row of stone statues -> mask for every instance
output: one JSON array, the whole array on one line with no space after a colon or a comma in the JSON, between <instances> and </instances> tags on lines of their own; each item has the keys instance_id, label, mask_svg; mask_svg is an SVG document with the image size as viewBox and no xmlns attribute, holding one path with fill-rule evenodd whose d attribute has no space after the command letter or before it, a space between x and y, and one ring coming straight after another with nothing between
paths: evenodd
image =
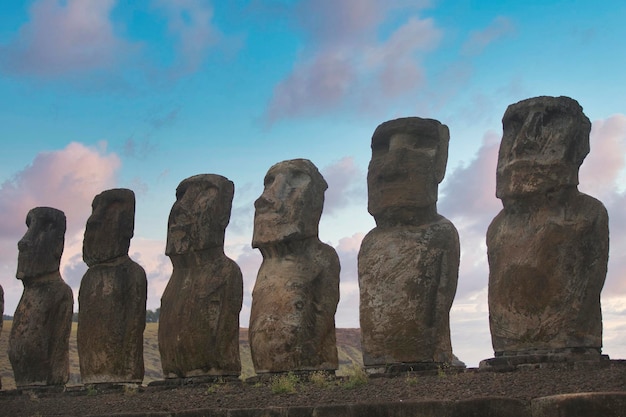
<instances>
[{"instance_id":1,"label":"row of stone statues","mask_svg":"<svg viewBox=\"0 0 626 417\"><path fill-rule=\"evenodd\" d=\"M496 194L504 206L487 231L490 327L496 359L537 360L537 354L571 356L600 357L602 327L599 296L605 279L608 256L608 215L600 202L577 191L579 167L589 150L590 123L577 102L567 97L537 97L509 106L503 118L503 135L498 160ZM363 363L373 373L452 363L449 316L457 285L460 252L458 232L450 221L436 212L438 185L445 175L449 137L448 127L435 120L412 117L388 121L378 126L372 138L372 157L368 171L368 210L377 223L363 240L358 257ZM334 249L319 240L318 229L327 183L309 160L297 159L277 163L265 174L263 194L256 200L252 244L263 256L252 296L249 336L254 367L258 374L294 371L335 370L338 366L334 318L339 298L339 259ZM165 378L238 375L241 370L238 335L243 293L242 273L236 263L224 254L224 234L230 218L234 186L226 177L205 173L181 181L168 221L166 252L173 265L172 276L162 296L158 340ZM81 283L79 297L78 352L83 383L140 382L143 378L142 340L145 321L147 284L144 270L127 256L134 225L134 195L131 190L115 189L96 195L85 231L82 256L89 267ZM24 282L24 293L16 311L8 349L17 385L62 384L68 380L68 342L73 301L71 291L58 274L66 219L60 210L39 207L28 212L26 236L20 241L17 277Z\"/></svg>"}]
</instances>

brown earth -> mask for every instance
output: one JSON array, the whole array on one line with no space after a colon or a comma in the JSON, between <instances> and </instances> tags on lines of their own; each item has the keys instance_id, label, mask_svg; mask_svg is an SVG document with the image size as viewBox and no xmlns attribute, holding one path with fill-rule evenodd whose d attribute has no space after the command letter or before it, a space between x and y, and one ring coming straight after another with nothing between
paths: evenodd
<instances>
[{"instance_id":1,"label":"brown earth","mask_svg":"<svg viewBox=\"0 0 626 417\"><path fill-rule=\"evenodd\" d=\"M118 413L147 412L172 412L195 409L230 409L366 403L393 403L426 400L460 400L494 396L528 401L534 398L564 393L626 391L626 361L612 361L601 364L590 364L518 370L511 372L479 372L473 368L459 373L449 369L440 369L422 373L402 373L393 378L371 378L359 381L359 365L342 369L345 376L328 380L321 378L306 382L296 377L271 380L265 382L217 381L210 383L198 383L181 386L169 385L102 387L85 387L78 385L68 387L65 392L16 390L9 390L3 377L4 390L0 392L0 416L61 416L108 415ZM293 393L279 393L279 388L290 381L294 383ZM346 332L346 339L338 337L342 344L351 339L358 342L358 332Z\"/></svg>"},{"instance_id":2,"label":"brown earth","mask_svg":"<svg viewBox=\"0 0 626 417\"><path fill-rule=\"evenodd\" d=\"M585 367L581 369L537 369L499 373L470 370L462 373L433 372L429 375L401 375L394 378L370 378L361 386L350 387L349 379L334 380L327 382L296 382L294 393L277 393L277 383L249 384L238 381L207 383L175 387L171 386L110 389L106 390L81 388L62 393L27 391L5 391L0 394L0 416L62 415L67 416L98 415L137 412L172 412L194 409L227 409L280 407L337 404L405 402L424 400L460 400L494 396L524 400L563 393L626 391L626 362L618 361L604 367Z\"/></svg>"}]
</instances>

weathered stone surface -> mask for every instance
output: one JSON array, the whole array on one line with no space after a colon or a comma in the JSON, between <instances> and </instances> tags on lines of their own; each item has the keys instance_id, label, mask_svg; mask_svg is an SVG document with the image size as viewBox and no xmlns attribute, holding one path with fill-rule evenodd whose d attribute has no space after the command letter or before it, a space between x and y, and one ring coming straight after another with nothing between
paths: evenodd
<instances>
[{"instance_id":1,"label":"weathered stone surface","mask_svg":"<svg viewBox=\"0 0 626 417\"><path fill-rule=\"evenodd\" d=\"M171 209L168 225L166 255L170 257L173 267L172 275L162 296L158 331L159 347L164 375L169 378L178 378L208 375L239 375L241 368L239 352L239 316L243 299L243 279L238 265L224 254L224 242L225 230L229 222L235 184L220 175L204 174L184 179L176 189L176 201Z\"/></svg>"},{"instance_id":2,"label":"weathered stone surface","mask_svg":"<svg viewBox=\"0 0 626 417\"><path fill-rule=\"evenodd\" d=\"M82 383L107 383L142 382L144 375L143 343L146 315L147 281L144 269L128 256L129 245L134 232L135 198L133 191L126 189L111 189L103 192L95 197L92 204L92 213L87 222L83 242L83 258L89 268L82 279L78 298L79 304L77 341Z\"/></svg>"},{"instance_id":3,"label":"weathered stone surface","mask_svg":"<svg viewBox=\"0 0 626 417\"><path fill-rule=\"evenodd\" d=\"M338 366L334 318L339 298L339 259L334 249L319 240L318 230L327 184L315 166L309 160L296 159L281 162L271 167L265 177L263 194L256 200L252 246L261 250L263 259L253 291L249 332L251 352L256 373L319 370L335 370Z\"/></svg>"},{"instance_id":4,"label":"weathered stone surface","mask_svg":"<svg viewBox=\"0 0 626 417\"><path fill-rule=\"evenodd\" d=\"M496 196L502 200L504 208L490 224L487 234L489 265L489 305L492 342L496 357L540 353L599 355L602 344L602 329L600 295L607 271L608 249L608 215L601 202L578 191L578 168L589 151L589 135L591 124L576 101L566 97L536 97L509 106L503 118L503 136L498 157Z\"/></svg>"},{"instance_id":5,"label":"weathered stone surface","mask_svg":"<svg viewBox=\"0 0 626 417\"><path fill-rule=\"evenodd\" d=\"M613 417L621 417L626 415L626 393L622 392L602 392L600 393L587 393L565 394L533 399L531 403L532 417L588 417L592 416Z\"/></svg>"},{"instance_id":6,"label":"weathered stone surface","mask_svg":"<svg viewBox=\"0 0 626 417\"><path fill-rule=\"evenodd\" d=\"M70 287L62 280L59 270L60 260L64 246L64 236L66 228L66 219L63 212L50 207L38 207L29 211L26 219L27 231L23 238L18 242L19 256L16 277L23 281L24 291L16 310L10 335L8 352L17 387L40 385L63 385L69 380L69 340L73 307L73 296Z\"/></svg>"},{"instance_id":7,"label":"weathered stone surface","mask_svg":"<svg viewBox=\"0 0 626 417\"><path fill-rule=\"evenodd\" d=\"M458 234L453 224L436 211L438 187L445 174L449 136L448 128L436 120L413 117L388 121L378 126L372 138L372 157L368 172L368 210L375 218L377 227L368 233L361 244L358 261L363 359L366 367L382 367L395 364L449 363L453 361L449 324L449 312L456 292L460 252Z\"/></svg>"}]
</instances>

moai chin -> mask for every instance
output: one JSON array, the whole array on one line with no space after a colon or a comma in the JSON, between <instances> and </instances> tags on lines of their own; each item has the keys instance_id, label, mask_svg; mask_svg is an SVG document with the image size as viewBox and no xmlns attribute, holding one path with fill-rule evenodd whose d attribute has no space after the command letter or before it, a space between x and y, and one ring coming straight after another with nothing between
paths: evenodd
<instances>
[{"instance_id":1,"label":"moai chin","mask_svg":"<svg viewBox=\"0 0 626 417\"><path fill-rule=\"evenodd\" d=\"M432 367L453 361L449 323L449 312L456 292L460 252L457 230L451 222L437 213L438 184L443 180L447 161L449 134L448 127L435 120L412 117L388 121L377 127L372 138L372 157L368 170L368 211L375 219L377 226L366 235L362 242L358 257L358 269L360 293L360 321L364 365L372 372L388 372Z\"/></svg>"},{"instance_id":2,"label":"moai chin","mask_svg":"<svg viewBox=\"0 0 626 417\"><path fill-rule=\"evenodd\" d=\"M92 202L92 213L87 221L83 243L83 259L89 268L82 279L78 297L79 305L77 339L81 379L83 383L141 383L144 376L143 343L146 315L147 281L144 269L128 256L130 241L134 233L135 195L130 189L111 189L98 194Z\"/></svg>"},{"instance_id":3,"label":"moai chin","mask_svg":"<svg viewBox=\"0 0 626 417\"><path fill-rule=\"evenodd\" d=\"M252 246L259 249L264 257L258 273L252 296L249 336L253 364L257 374L294 371L310 371L321 370L334 372L338 366L334 317L339 299L339 259L334 249L319 240L318 229L327 183L311 161L304 159L295 159L278 163L271 167L265 176L263 194L256 200Z\"/></svg>"},{"instance_id":4,"label":"moai chin","mask_svg":"<svg viewBox=\"0 0 626 417\"><path fill-rule=\"evenodd\" d=\"M163 371L167 378L238 376L241 370L239 351L239 316L243 299L243 281L240 269L236 263L224 254L225 230L229 222L234 192L234 183L221 175L203 174L184 179L176 189L176 201L172 207L168 222L166 253L173 265L172 275L162 296L159 322L158 339Z\"/></svg>"},{"instance_id":5,"label":"moai chin","mask_svg":"<svg viewBox=\"0 0 626 417\"><path fill-rule=\"evenodd\" d=\"M63 385L69 380L69 342L73 309L73 296L71 288L62 280L59 270L61 256L63 251L66 226L66 218L62 211L47 207L38 207L29 211L26 219L27 231L18 244L19 253L16 277L23 281L24 291L16 310L9 338L8 354L12 366L17 387L52 385Z\"/></svg>"},{"instance_id":6,"label":"moai chin","mask_svg":"<svg viewBox=\"0 0 626 417\"><path fill-rule=\"evenodd\" d=\"M607 270L608 252L608 214L600 201L578 191L578 170L589 150L589 136L591 124L576 101L567 97L536 97L509 106L503 117L503 135L499 152L496 179L496 196L502 200L504 208L493 220L487 232L489 268L489 307L492 342L496 357L544 354L588 354L598 357L602 344L602 330L600 296Z\"/></svg>"}]
</instances>

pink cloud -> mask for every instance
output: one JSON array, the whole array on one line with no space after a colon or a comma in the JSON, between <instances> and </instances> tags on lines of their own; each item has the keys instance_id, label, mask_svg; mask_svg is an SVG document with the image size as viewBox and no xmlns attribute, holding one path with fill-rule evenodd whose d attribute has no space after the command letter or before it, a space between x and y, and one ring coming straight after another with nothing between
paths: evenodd
<instances>
[{"instance_id":1,"label":"pink cloud","mask_svg":"<svg viewBox=\"0 0 626 417\"><path fill-rule=\"evenodd\" d=\"M105 144L101 144L101 149L87 147L81 143L73 142L61 150L39 153L28 167L15 175L13 179L2 184L0 191L0 232L3 236L8 233L13 234L25 231L23 225L27 212L32 208L38 206L49 206L57 208L65 212L68 222L68 232L82 227L90 213L92 199L98 193L113 186L116 181L116 173L122 164L116 154L106 154Z\"/></svg>"},{"instance_id":2,"label":"pink cloud","mask_svg":"<svg viewBox=\"0 0 626 417\"><path fill-rule=\"evenodd\" d=\"M165 240L149 239L140 237L136 237L131 240L131 244L129 252L130 257L144 268L148 282L148 292L147 309L154 310L160 307L160 300L164 290L171 276L172 270L172 266L169 258L165 254ZM164 228L167 221L164 220Z\"/></svg>"},{"instance_id":3,"label":"pink cloud","mask_svg":"<svg viewBox=\"0 0 626 417\"><path fill-rule=\"evenodd\" d=\"M369 63L377 67L381 95L392 97L411 89L418 87L422 84L425 78L424 71L421 67L418 53L431 50L438 45L442 35L440 30L436 28L433 19L419 19L415 17L411 17L408 22L396 30L387 41L371 50L368 59Z\"/></svg>"},{"instance_id":4,"label":"pink cloud","mask_svg":"<svg viewBox=\"0 0 626 417\"><path fill-rule=\"evenodd\" d=\"M352 254L359 251L360 247L362 241L365 236L365 233L356 233L351 236L342 238L338 242L336 249L339 253L343 253L347 254L348 253Z\"/></svg>"},{"instance_id":5,"label":"pink cloud","mask_svg":"<svg viewBox=\"0 0 626 417\"><path fill-rule=\"evenodd\" d=\"M2 284L6 291L7 312L14 309L21 293L21 283L10 279L15 273L17 257L17 243L26 231L25 218L30 209L39 206L50 206L63 211L67 219L66 243L61 266L62 272L67 271L73 284L77 283L76 278L80 273L80 266L76 265L82 261L82 235L86 221L91 212L91 204L95 195L106 189L112 188L116 183L116 174L121 165L119 157L112 153L107 154L105 144L101 143L99 148L91 148L73 141L62 150L39 153L30 165L0 186L0 263L8 271Z\"/></svg>"},{"instance_id":6,"label":"pink cloud","mask_svg":"<svg viewBox=\"0 0 626 417\"><path fill-rule=\"evenodd\" d=\"M209 3L192 0L157 0L157 7L164 11L168 21L168 29L170 33L177 41L176 51L178 55L178 63L174 65L174 72L184 74L196 71L204 61L210 48L219 42L222 36L218 29L212 24L213 14L213 8Z\"/></svg>"},{"instance_id":7,"label":"pink cloud","mask_svg":"<svg viewBox=\"0 0 626 417\"><path fill-rule=\"evenodd\" d=\"M350 0L339 2L326 1L303 1L296 12L308 42L302 59L295 63L293 70L277 84L265 114L266 120L271 123L283 118L311 115L350 105L365 107L372 104L371 97L376 97L376 101L383 101L403 95L407 97L423 84L425 78L421 63L422 56L437 46L442 35L432 19L420 19L415 13L424 7L423 3L362 1ZM405 23L386 36L379 38L379 32L393 13L403 13L407 16Z\"/></svg>"},{"instance_id":8,"label":"pink cloud","mask_svg":"<svg viewBox=\"0 0 626 417\"><path fill-rule=\"evenodd\" d=\"M609 258L607 277L603 291L603 296L608 298L615 297L623 297L626 301L626 236L623 230L626 230L626 213L623 212L626 205L626 192L617 193L616 191L613 195L606 197L602 200L606 207L609 215L609 235L610 239Z\"/></svg>"},{"instance_id":9,"label":"pink cloud","mask_svg":"<svg viewBox=\"0 0 626 417\"><path fill-rule=\"evenodd\" d=\"M329 50L321 52L308 62L298 64L292 73L275 87L272 100L267 111L267 117L271 123L279 118L299 116L305 113L317 113L325 111L327 108L336 106L347 94L356 77L356 69L350 59L341 52Z\"/></svg>"},{"instance_id":10,"label":"pink cloud","mask_svg":"<svg viewBox=\"0 0 626 417\"><path fill-rule=\"evenodd\" d=\"M340 279L340 300L337 308L336 319L336 323L337 327L359 327L359 297L357 258L361 242L365 235L364 233L357 233L340 239L335 248L340 259L341 266Z\"/></svg>"},{"instance_id":11,"label":"pink cloud","mask_svg":"<svg viewBox=\"0 0 626 417\"><path fill-rule=\"evenodd\" d=\"M321 172L328 184L328 188L325 193L324 213L328 214L333 213L347 206L356 202L366 203L365 176L356 165L352 157L344 157L338 161L325 167Z\"/></svg>"},{"instance_id":12,"label":"pink cloud","mask_svg":"<svg viewBox=\"0 0 626 417\"><path fill-rule=\"evenodd\" d=\"M610 241L609 264L607 278L603 292L604 298L622 297L626 298L626 236L623 232L626 228L626 213L624 209L626 202L626 191L623 187L623 179L625 174L626 162L624 155L626 151L626 116L622 114L616 114L606 119L593 121L590 142L591 150L581 167L579 178L581 191L601 200L606 207L609 215L609 225Z\"/></svg>"},{"instance_id":13,"label":"pink cloud","mask_svg":"<svg viewBox=\"0 0 626 417\"><path fill-rule=\"evenodd\" d=\"M439 212L458 223L462 223L485 231L492 218L499 212L502 207L501 203L495 196L496 167L500 141L500 137L497 133L490 131L484 135L482 144L475 157L468 165L459 167L449 174L440 191L440 200L438 204Z\"/></svg>"},{"instance_id":14,"label":"pink cloud","mask_svg":"<svg viewBox=\"0 0 626 417\"><path fill-rule=\"evenodd\" d=\"M490 44L498 40L515 32L515 26L511 20L502 16L498 16L483 30L472 32L462 48L462 53L465 55L475 55L479 54Z\"/></svg>"},{"instance_id":15,"label":"pink cloud","mask_svg":"<svg viewBox=\"0 0 626 417\"><path fill-rule=\"evenodd\" d=\"M408 12L422 9L428 5L429 1L418 1L394 0L383 2L376 0L305 0L297 5L297 18L302 28L310 38L320 43L335 44L349 43L353 44L363 42L374 37L377 28L389 14L399 9Z\"/></svg>"},{"instance_id":16,"label":"pink cloud","mask_svg":"<svg viewBox=\"0 0 626 417\"><path fill-rule=\"evenodd\" d=\"M256 249L252 249L251 245L243 245L239 247L239 254L235 259L242 272L244 284L244 294L242 310L240 316L240 324L243 328L248 326L252 299L252 293L258 272L263 259L261 253Z\"/></svg>"},{"instance_id":17,"label":"pink cloud","mask_svg":"<svg viewBox=\"0 0 626 417\"><path fill-rule=\"evenodd\" d=\"M624 167L626 148L626 116L618 114L603 120L597 120L593 122L590 138L591 151L583 163L580 170L580 187L581 191L588 190L594 195L600 197L612 192L618 184L618 178Z\"/></svg>"},{"instance_id":18,"label":"pink cloud","mask_svg":"<svg viewBox=\"0 0 626 417\"><path fill-rule=\"evenodd\" d=\"M448 173L440 192L438 211L452 221L459 233L461 248L461 255L457 293L454 304L467 307L475 304L476 295L484 291L488 282L488 268L486 254L485 236L488 225L502 208L500 201L495 196L495 177L500 138L497 133L491 131L484 134L482 144L475 156L467 165L461 166ZM479 322L483 320L481 315L487 310L478 308L475 319Z\"/></svg>"},{"instance_id":19,"label":"pink cloud","mask_svg":"<svg viewBox=\"0 0 626 417\"><path fill-rule=\"evenodd\" d=\"M69 0L65 1L55 0L37 0L31 7L29 12L30 20L20 28L18 35L10 44L0 46L0 56L3 56L0 65L12 73L45 77L53 77L93 70L110 68L130 53L133 47L115 34L109 16L116 0Z\"/></svg>"}]
</instances>

